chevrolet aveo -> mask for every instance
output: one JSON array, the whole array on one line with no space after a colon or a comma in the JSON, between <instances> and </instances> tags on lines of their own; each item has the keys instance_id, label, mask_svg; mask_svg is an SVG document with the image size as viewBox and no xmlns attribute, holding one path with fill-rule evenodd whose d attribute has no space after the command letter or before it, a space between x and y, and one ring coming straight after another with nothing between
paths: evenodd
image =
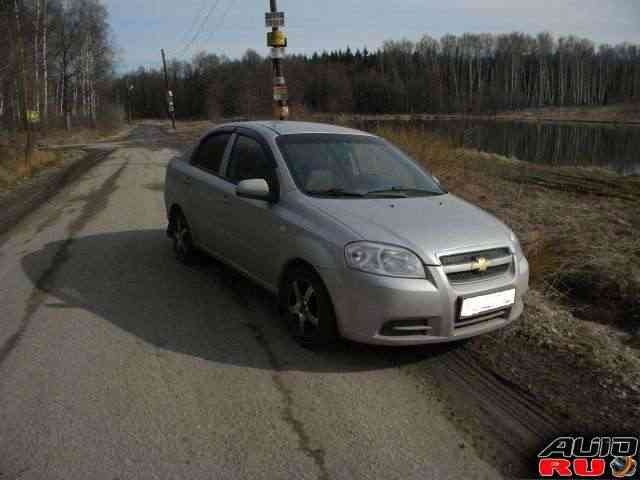
<instances>
[{"instance_id":1,"label":"chevrolet aveo","mask_svg":"<svg viewBox=\"0 0 640 480\"><path fill-rule=\"evenodd\" d=\"M387 141L364 132L322 124L294 122L245 122L219 126L203 137L194 149L170 162L166 175L165 198L168 217L168 236L172 237L177 258L186 263L192 262L198 249L233 267L278 296L281 310L294 337L307 346L326 344L341 336L364 343L396 345L415 345L464 339L500 328L517 319L523 311L523 298L528 288L529 267L514 232L491 215L447 192L433 176Z\"/></svg>"}]
</instances>

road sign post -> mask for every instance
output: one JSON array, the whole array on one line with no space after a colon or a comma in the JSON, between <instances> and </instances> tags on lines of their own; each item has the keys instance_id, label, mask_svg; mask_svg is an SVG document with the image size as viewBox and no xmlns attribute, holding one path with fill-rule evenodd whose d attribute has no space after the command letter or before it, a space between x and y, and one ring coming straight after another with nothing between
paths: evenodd
<instances>
[{"instance_id":1,"label":"road sign post","mask_svg":"<svg viewBox=\"0 0 640 480\"><path fill-rule=\"evenodd\" d=\"M285 25L285 16L284 12L279 12L267 12L265 15L265 26L268 28L283 28Z\"/></svg>"},{"instance_id":2,"label":"road sign post","mask_svg":"<svg viewBox=\"0 0 640 480\"><path fill-rule=\"evenodd\" d=\"M161 53L162 57L164 74L165 86L167 94L167 110L172 123L172 127L175 131L176 128L175 121L175 109L174 105L173 92L169 88L169 83L167 71L166 61L164 49L161 49Z\"/></svg>"},{"instance_id":3,"label":"road sign post","mask_svg":"<svg viewBox=\"0 0 640 480\"><path fill-rule=\"evenodd\" d=\"M39 123L40 121L40 112L33 110L27 110L26 115L27 113L27 119L29 123L34 124Z\"/></svg>"}]
</instances>

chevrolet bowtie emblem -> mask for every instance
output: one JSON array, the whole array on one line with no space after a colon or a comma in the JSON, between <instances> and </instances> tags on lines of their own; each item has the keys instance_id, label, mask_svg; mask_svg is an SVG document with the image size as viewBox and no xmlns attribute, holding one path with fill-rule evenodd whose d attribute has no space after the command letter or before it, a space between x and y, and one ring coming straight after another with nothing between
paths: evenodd
<instances>
[{"instance_id":1,"label":"chevrolet bowtie emblem","mask_svg":"<svg viewBox=\"0 0 640 480\"><path fill-rule=\"evenodd\" d=\"M484 272L488 269L489 263L487 259L483 257L480 257L473 259L471 266L472 270L480 272Z\"/></svg>"}]
</instances>

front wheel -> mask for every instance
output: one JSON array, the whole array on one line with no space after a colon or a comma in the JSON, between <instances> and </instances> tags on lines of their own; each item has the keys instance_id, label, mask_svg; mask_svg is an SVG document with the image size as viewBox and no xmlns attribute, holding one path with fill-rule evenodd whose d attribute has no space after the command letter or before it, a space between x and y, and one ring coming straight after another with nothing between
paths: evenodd
<instances>
[{"instance_id":1,"label":"front wheel","mask_svg":"<svg viewBox=\"0 0 640 480\"><path fill-rule=\"evenodd\" d=\"M286 276L281 294L281 308L292 336L302 345L306 347L314 347L327 346L336 342L338 337L335 315L329 295L322 281L315 272L303 267L298 267L291 270Z\"/></svg>"},{"instance_id":2,"label":"front wheel","mask_svg":"<svg viewBox=\"0 0 640 480\"><path fill-rule=\"evenodd\" d=\"M186 265L190 265L194 263L196 252L196 250L193 244L190 228L184 215L181 211L177 211L174 215L172 234L174 250L176 256L180 262Z\"/></svg>"}]
</instances>

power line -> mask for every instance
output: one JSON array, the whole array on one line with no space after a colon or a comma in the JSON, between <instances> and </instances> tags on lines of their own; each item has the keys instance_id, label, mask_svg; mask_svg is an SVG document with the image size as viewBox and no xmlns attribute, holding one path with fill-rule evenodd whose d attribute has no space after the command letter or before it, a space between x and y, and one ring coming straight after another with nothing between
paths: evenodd
<instances>
[{"instance_id":1,"label":"power line","mask_svg":"<svg viewBox=\"0 0 640 480\"><path fill-rule=\"evenodd\" d=\"M203 0L200 7L196 13L196 15L193 20L189 28L183 32L178 43L186 42L189 34L195 29L199 19L201 19L206 7L208 0Z\"/></svg>"},{"instance_id":2,"label":"power line","mask_svg":"<svg viewBox=\"0 0 640 480\"><path fill-rule=\"evenodd\" d=\"M171 58L180 60L183 56L195 43L197 39L202 33L206 22L217 8L221 0L217 0L215 4L212 5L207 14L200 23L198 30L187 44L183 46L175 53L167 52ZM205 40L200 44L205 45L212 39L216 32L220 31L223 27L226 19L231 11L237 3L237 0L231 0L219 20L216 26L209 33ZM160 61L154 60L156 61L147 62L147 65L154 69L160 69L159 65Z\"/></svg>"},{"instance_id":3,"label":"power line","mask_svg":"<svg viewBox=\"0 0 640 480\"><path fill-rule=\"evenodd\" d=\"M237 2L237 0L231 0L228 7L221 18L219 23L216 25L215 29L210 32L208 37L207 38L203 43L204 44L208 43L213 37L214 34L220 31L224 24L226 18L230 12Z\"/></svg>"},{"instance_id":4,"label":"power line","mask_svg":"<svg viewBox=\"0 0 640 480\"><path fill-rule=\"evenodd\" d=\"M203 14L208 0L203 0L199 9L196 10L196 14L193 19L189 28L183 31L176 43L186 42L183 46L174 50L179 52L179 54L174 54L174 58L176 58L185 51L187 50L190 45L194 40L195 36L189 41L186 40L192 33L198 22L198 20L203 18ZM153 69L159 69L160 62L157 60L152 60L141 66ZM203 23L217 6L217 3L211 6L206 16L205 20L201 21L200 30L202 29Z\"/></svg>"},{"instance_id":5,"label":"power line","mask_svg":"<svg viewBox=\"0 0 640 480\"><path fill-rule=\"evenodd\" d=\"M179 57L186 53L195 42L202 32L205 25L208 21L212 14L214 10L216 10L221 0L216 0L216 2L212 5L207 14L200 23L199 28L193 36L191 40L181 49L174 55Z\"/></svg>"}]
</instances>

